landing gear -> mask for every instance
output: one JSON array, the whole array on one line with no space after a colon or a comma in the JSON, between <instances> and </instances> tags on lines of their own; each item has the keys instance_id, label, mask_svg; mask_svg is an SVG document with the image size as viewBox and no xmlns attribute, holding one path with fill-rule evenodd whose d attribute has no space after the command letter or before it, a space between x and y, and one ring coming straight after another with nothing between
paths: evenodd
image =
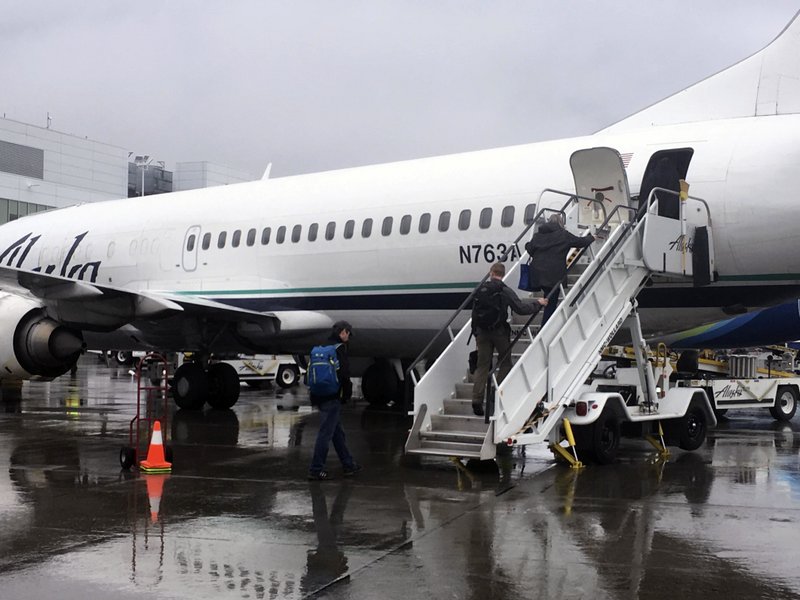
<instances>
[{"instance_id":1,"label":"landing gear","mask_svg":"<svg viewBox=\"0 0 800 600\"><path fill-rule=\"evenodd\" d=\"M195 410L200 410L207 401L212 408L219 409L229 409L238 401L240 391L238 374L232 366L226 363L216 363L209 366L208 370L203 369L200 363L194 362L189 362L181 365L176 371L173 379L172 392L176 404L180 409Z\"/></svg>"},{"instance_id":2,"label":"landing gear","mask_svg":"<svg viewBox=\"0 0 800 600\"><path fill-rule=\"evenodd\" d=\"M235 368L229 364L225 363L216 363L209 366L207 373L208 381L208 394L207 401L212 408L221 410L231 408L237 401L240 393L239 378Z\"/></svg>"},{"instance_id":3,"label":"landing gear","mask_svg":"<svg viewBox=\"0 0 800 600\"><path fill-rule=\"evenodd\" d=\"M208 376L199 363L184 363L176 370L173 381L173 395L176 405L180 408L191 410L198 410L202 408L207 398L208 392Z\"/></svg>"},{"instance_id":4,"label":"landing gear","mask_svg":"<svg viewBox=\"0 0 800 600\"><path fill-rule=\"evenodd\" d=\"M365 400L372 406L383 406L398 399L400 386L400 382L395 369L391 363L385 359L377 359L374 363L367 368L362 377L362 393Z\"/></svg>"}]
</instances>

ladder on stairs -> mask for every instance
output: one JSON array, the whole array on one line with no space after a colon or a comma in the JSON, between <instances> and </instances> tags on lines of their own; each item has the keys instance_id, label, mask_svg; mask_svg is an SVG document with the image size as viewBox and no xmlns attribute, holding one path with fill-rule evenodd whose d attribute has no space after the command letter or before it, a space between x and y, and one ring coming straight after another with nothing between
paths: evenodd
<instances>
[{"instance_id":1,"label":"ladder on stairs","mask_svg":"<svg viewBox=\"0 0 800 600\"><path fill-rule=\"evenodd\" d=\"M406 445L406 453L489 459L495 456L497 444L554 441L563 412L578 395L600 359L602 351L635 308L638 293L654 273L683 279L694 275L704 279L714 266L709 243L706 252L692 252L685 240L710 239L710 217L704 201L694 198L706 211L683 211L679 220L658 216L653 203L646 212L639 214L630 205L625 171L618 153L609 147L576 151L570 158L577 194L545 189L571 197L560 211L540 206L539 219L548 211L565 213L568 223L602 220L597 230L607 234L604 240L599 239L569 268L565 297L541 331L529 319L521 326L512 346L513 368L501 383L492 373L486 418L473 416L471 404L472 387L467 370L471 324L469 320L456 335L451 332L452 341L418 382L413 366L409 373L415 383L413 423ZM518 281L519 265L528 260L527 253L506 274L506 283ZM604 201L610 200L614 207L604 219ZM471 294L458 311L470 307ZM692 197L682 198L682 206Z\"/></svg>"}]
</instances>

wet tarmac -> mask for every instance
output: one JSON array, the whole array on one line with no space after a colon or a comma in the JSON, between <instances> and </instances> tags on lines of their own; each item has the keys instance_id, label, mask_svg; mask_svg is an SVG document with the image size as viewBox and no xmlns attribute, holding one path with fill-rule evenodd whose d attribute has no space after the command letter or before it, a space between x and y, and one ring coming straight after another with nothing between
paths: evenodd
<instances>
[{"instance_id":1,"label":"wet tarmac","mask_svg":"<svg viewBox=\"0 0 800 600\"><path fill-rule=\"evenodd\" d=\"M473 473L440 458L407 463L401 454L409 420L397 411L368 409L362 402L346 406L344 422L350 448L365 468L355 478L311 483L305 479L318 423L303 388L267 390L244 389L233 411L171 412L165 433L174 454L174 472L158 478L120 471L118 449L129 440L129 423L136 410L136 383L124 368L110 368L86 356L76 377L24 384L20 400L5 398L0 409L0 600L53 597L65 600L92 598L363 598L367 599L466 598L669 598L800 598L800 575L796 555L800 525L800 421L777 425L766 411L732 411L701 449L691 454L675 450L668 462L659 462L646 443L626 443L623 458L613 465L574 471L555 462L544 447L513 453L494 470ZM342 474L332 451L328 463L335 476Z\"/></svg>"}]
</instances>

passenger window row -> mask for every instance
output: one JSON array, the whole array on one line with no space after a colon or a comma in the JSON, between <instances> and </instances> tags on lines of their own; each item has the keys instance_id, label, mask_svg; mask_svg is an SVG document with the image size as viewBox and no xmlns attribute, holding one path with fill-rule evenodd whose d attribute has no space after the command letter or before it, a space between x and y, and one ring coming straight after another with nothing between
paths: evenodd
<instances>
[{"instance_id":1,"label":"passenger window row","mask_svg":"<svg viewBox=\"0 0 800 600\"><path fill-rule=\"evenodd\" d=\"M480 210L477 223L480 229L490 229L493 218L493 208L487 207ZM504 206L500 214L500 225L505 228L513 226L515 214L515 206ZM472 223L472 209L464 209L458 214L457 225L458 230L465 231L469 229ZM450 229L451 211L443 211L438 215L437 228L438 232L446 232ZM417 228L419 233L425 234L430 231L432 217L430 213L422 213L419 218ZM394 218L388 215L380 222L380 234L385 238L393 233ZM412 216L407 214L400 219L398 230L401 235L410 234L412 227ZM353 239L356 228L356 220L350 219L345 222L342 229L342 238ZM361 223L360 234L361 238L369 238L372 234L374 220L366 217ZM286 240L288 226L282 225L275 229L274 243L283 244ZM318 239L320 226L317 222L308 225L307 234L308 241L313 242ZM246 233L244 240L245 245L250 247L255 245L258 236L256 228L251 228ZM332 221L325 226L324 235L325 240L329 241L334 239L337 226L336 222ZM533 221L535 214L535 204L529 204L525 207L523 220L526 225ZM294 243L301 242L303 226L298 224L291 228L290 240ZM260 245L268 245L272 239L272 227L266 227L261 230ZM242 244L242 230L237 229L231 234L230 245L235 248ZM216 247L222 249L227 245L228 231L222 231L217 234ZM201 248L207 251L212 245L212 233L207 232L202 235ZM186 251L193 251L197 240L195 234L190 234L187 239Z\"/></svg>"}]
</instances>

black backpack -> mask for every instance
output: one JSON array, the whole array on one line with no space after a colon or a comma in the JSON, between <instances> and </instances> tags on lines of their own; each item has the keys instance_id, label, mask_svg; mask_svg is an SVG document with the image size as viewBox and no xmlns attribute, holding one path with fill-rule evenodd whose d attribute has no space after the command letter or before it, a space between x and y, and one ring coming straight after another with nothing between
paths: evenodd
<instances>
[{"instance_id":1,"label":"black backpack","mask_svg":"<svg viewBox=\"0 0 800 600\"><path fill-rule=\"evenodd\" d=\"M503 299L503 292L504 284L500 281L489 279L480 286L476 292L473 300L472 317L472 326L473 330L478 329L489 331L493 330L507 321L507 313Z\"/></svg>"}]
</instances>

